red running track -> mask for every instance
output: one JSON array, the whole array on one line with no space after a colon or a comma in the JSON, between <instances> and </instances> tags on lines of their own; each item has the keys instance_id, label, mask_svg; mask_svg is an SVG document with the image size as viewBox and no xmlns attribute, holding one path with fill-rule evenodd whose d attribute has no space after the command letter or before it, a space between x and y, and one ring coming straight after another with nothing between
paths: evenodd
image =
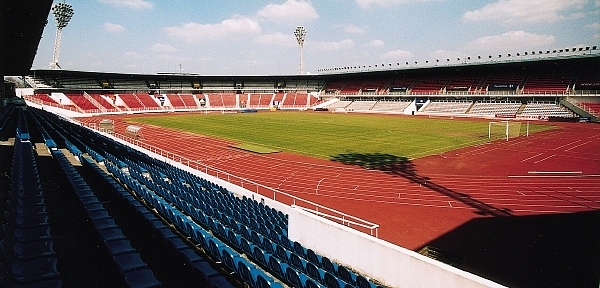
<instances>
[{"instance_id":1,"label":"red running track","mask_svg":"<svg viewBox=\"0 0 600 288\"><path fill-rule=\"evenodd\" d=\"M505 141L499 141L412 160L413 172L368 170L355 166L284 152L266 155L261 155L232 148L233 142L142 124L145 143L200 162L230 173L378 224L380 238L409 249L417 249L475 217L518 216L600 210L600 126L587 123L553 123L557 129ZM116 132L122 134L128 124L124 122L125 116L114 116ZM83 122L98 122L101 118L85 118Z\"/></svg>"}]
</instances>

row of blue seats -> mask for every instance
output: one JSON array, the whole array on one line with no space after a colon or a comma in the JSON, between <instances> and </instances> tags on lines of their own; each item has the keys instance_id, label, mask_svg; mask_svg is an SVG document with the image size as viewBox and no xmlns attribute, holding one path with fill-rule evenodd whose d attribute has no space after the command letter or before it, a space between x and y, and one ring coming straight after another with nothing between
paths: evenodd
<instances>
[{"instance_id":1,"label":"row of blue seats","mask_svg":"<svg viewBox=\"0 0 600 288\"><path fill-rule=\"evenodd\" d=\"M98 236L116 265L124 281L128 287L137 288L141 288L160 287L162 284L154 276L152 271L141 258L137 250L131 246L130 242L102 204L95 195L86 182L70 163L64 154L59 150L53 150L52 153L55 160L59 163L74 189L81 205L85 210L89 219L94 225Z\"/></svg>"},{"instance_id":2,"label":"row of blue seats","mask_svg":"<svg viewBox=\"0 0 600 288\"><path fill-rule=\"evenodd\" d=\"M56 143L47 131L41 124L38 118L33 114L34 115L33 120L35 121L37 128L39 131L44 141L46 147L51 150L57 149L57 147L58 147Z\"/></svg>"},{"instance_id":3,"label":"row of blue seats","mask_svg":"<svg viewBox=\"0 0 600 288\"><path fill-rule=\"evenodd\" d=\"M296 242L294 246L286 245L290 241L282 241L276 236L271 239L277 239L277 244L283 243L286 249L293 250L303 258L302 262L305 263L309 262L309 271L310 265L314 265L316 269L311 269L318 272L320 268L322 272L312 274L320 283L326 283L325 273L329 273L335 277L338 277L348 284L355 285L359 285L362 287L374 287L375 285L364 277L357 275L343 266L331 262L328 258L319 256L314 253L306 253L307 249L303 248L302 245ZM244 234L245 229L236 229L241 225L237 224L227 224L229 216L223 216L219 217L219 215L233 215L235 219L236 213L227 213L220 203L215 203L214 201L210 203L213 207L218 205L220 211L226 212L224 213L217 212L211 213L205 213L216 219L230 227L234 227L235 232ZM148 179L148 175L142 175L135 170L149 171L144 168L140 168L135 164L130 161L125 161L132 176L143 182L149 186L155 187L154 183ZM229 236L220 228L220 222L213 226L211 225L212 221L208 221L208 228L216 232L226 238ZM258 238L263 239L268 237L245 234L244 236L258 243L265 242L257 239ZM262 222L260 226L256 221L251 221L255 225L251 225L253 229L258 230L265 227ZM204 211L215 211L210 207L201 207L204 205L197 205ZM306 271L305 265L295 265L301 272ZM255 201L244 197L245 203L258 203ZM264 245L262 248L272 252L271 245ZM202 216L196 216L195 219L200 221L200 223L204 223ZM220 194L221 198L225 198L231 194ZM194 217L194 211L187 211L190 216ZM262 235L272 235L267 232L261 231ZM209 198L211 199L218 199L219 193L215 196ZM174 204L179 207L186 207L182 204ZM260 207L265 205L259 204L254 205ZM155 170L151 167L148 167L149 170ZM171 187L171 191L177 190ZM131 167L138 167L132 170ZM160 180L156 183L162 183ZM286 258L281 260L287 261ZM251 223L243 223L248 225ZM160 190L155 188L153 190ZM239 200L239 198L234 199Z\"/></svg>"},{"instance_id":4,"label":"row of blue seats","mask_svg":"<svg viewBox=\"0 0 600 288\"><path fill-rule=\"evenodd\" d=\"M274 230L279 234L287 236L287 218L283 216L283 213L273 215L265 211L272 211L260 203L255 206L247 204L255 201L245 198L241 199L236 197L231 193L226 193L216 192L209 189L193 190L184 191L178 186L169 183L165 180L167 176L151 167L147 167L152 173L148 174L138 170L141 168L131 169L136 166L129 162L131 161L126 161L129 166L129 171L131 175L155 191L167 190L166 194L174 193L177 197L168 196L176 202L184 201L200 209L205 213L222 221L220 214L223 214L257 230L265 235L270 236L270 231ZM180 207L184 205L180 203L174 203ZM152 176L160 173L161 177ZM263 207L262 210L254 207ZM285 225L283 229L280 225Z\"/></svg>"},{"instance_id":5,"label":"row of blue seats","mask_svg":"<svg viewBox=\"0 0 600 288\"><path fill-rule=\"evenodd\" d=\"M216 233L221 234L223 238L229 237L224 230L233 228L238 233L240 233L250 239L250 233L255 234L263 234L260 236L255 236L255 238L260 237L260 239L265 238L271 238L277 243L290 243L286 236L273 230L268 230L265 225L259 225L255 220L250 221L255 225L246 226L246 224L250 225L250 222L240 223L233 218L218 211L200 201L200 209L186 202L174 195L169 191L157 186L151 181L144 176L140 174L133 169L129 170L130 175L141 183L145 185L165 199L205 227ZM229 226L226 228L222 225Z\"/></svg>"},{"instance_id":6,"label":"row of blue seats","mask_svg":"<svg viewBox=\"0 0 600 288\"><path fill-rule=\"evenodd\" d=\"M183 213L161 197L141 184L111 163L107 161L106 166L108 171L125 183L129 188L133 190L150 205L156 209L160 215L176 226L179 230L196 243L212 256L216 261L223 262L223 251L238 256L239 260L243 258L219 239L215 237L205 230L197 223L189 219L187 215ZM258 287L257 282L267 286L259 286L262 287L281 287L279 284L252 263L244 260L233 265L225 265L229 268L238 273L241 278L252 287Z\"/></svg>"},{"instance_id":7,"label":"row of blue seats","mask_svg":"<svg viewBox=\"0 0 600 288\"><path fill-rule=\"evenodd\" d=\"M24 141L29 141L30 139L29 129L28 126L24 110L19 108L18 113L17 125L16 134L16 138L21 140Z\"/></svg>"},{"instance_id":8,"label":"row of blue seats","mask_svg":"<svg viewBox=\"0 0 600 288\"><path fill-rule=\"evenodd\" d=\"M170 191L166 191L159 193L162 197L166 197L166 199L171 199L170 201L176 206L180 207L184 211L197 220L201 223L205 223L208 228L215 233L220 235L226 239L228 236L228 232L224 232L226 228L223 227L221 223L217 222L216 224L213 223L217 221L211 221L209 217L207 220L205 215L195 215L196 211L186 211L186 205L181 203L178 198L171 195ZM126 163L129 165L128 170L131 175L139 181L152 188L153 188L154 192L164 190L156 186L155 183L149 179L147 175L140 174L148 171L144 169L142 170L145 172L139 172L131 168L137 166L130 163ZM254 232L252 236L248 235L249 234L243 235L256 242L261 244L266 241L259 240L262 239L267 239L267 237L259 236ZM346 273L343 274L346 280L350 283L355 283L355 278L357 277L352 277L353 273L349 272L346 268L342 268ZM322 277L316 277L320 282L325 283L326 279L323 275ZM337 275L337 269L331 269L331 272ZM245 251L247 254L252 255L252 251ZM262 247L262 248L269 249L265 247L271 247L271 244ZM109 159L114 159L114 156L110 155L112 156L108 156ZM248 231L246 227L246 229L241 229L241 231ZM301 265L296 265L296 267L304 267ZM240 230L236 229L236 232L240 233ZM291 243L286 239L285 243ZM137 167L138 171L143 169L138 168ZM239 225L235 225L234 227L239 227ZM287 246L291 248L293 246L289 245ZM219 221L227 223L227 221L223 221ZM325 272L321 273L321 274L325 275ZM153 169L150 166L149 169ZM261 227L265 227L262 224ZM220 215L221 213L216 212ZM253 228L258 228L257 226ZM335 275L331 277L336 277ZM265 262L265 266L267 266ZM240 244L235 243L238 245ZM129 161L124 161L127 162ZM236 246L239 247L241 246Z\"/></svg>"},{"instance_id":9,"label":"row of blue seats","mask_svg":"<svg viewBox=\"0 0 600 288\"><path fill-rule=\"evenodd\" d=\"M113 191L129 206L133 213L142 218L147 228L153 230L152 234L156 236L155 238L162 239L163 249L168 249L170 254L177 255L185 263L188 268L188 273L192 273L200 285L204 285L208 287L233 287L226 278L219 272L212 268L208 261L197 253L195 247L191 247L183 242L180 237L176 234L158 218L147 207L143 205L131 194L127 191L117 182L103 171L91 160L84 157L79 157L84 166L88 168L101 177L111 186Z\"/></svg>"},{"instance_id":10,"label":"row of blue seats","mask_svg":"<svg viewBox=\"0 0 600 288\"><path fill-rule=\"evenodd\" d=\"M281 263L286 274L278 273L274 273L281 279L293 285L303 285L295 287L320 287L310 277L298 272L297 268L305 269L299 257L283 248L278 244L273 243L266 237L264 237L254 231L245 233L252 233L251 236L247 234L248 240L241 236L236 234L239 230L235 232L225 227L218 221L213 220L212 217L208 217L198 210L186 211L185 205L179 204L183 210L195 219L204 224L213 232L213 235L219 235L225 239L237 249L243 252L265 268L273 272L282 270L281 265L277 265L278 270L268 264L279 263L277 259L266 261L272 256L267 252L263 252L262 248L273 253L275 248L284 255L292 255L281 259L285 263ZM354 287L349 284L339 279L331 273L323 271L315 267L316 274L313 275L318 282L327 285L333 285L333 283L337 283L335 287ZM133 169L128 169L129 173L141 183L152 184L147 178ZM208 241L209 251L212 247L212 254L217 255L219 251L218 247L214 248L216 244L211 245L211 241ZM172 218L179 219L183 217L176 217L175 214L180 212L171 212L172 210L167 209L166 214L173 214ZM164 191L162 197L171 198L168 191ZM233 271L236 267L233 261L228 261ZM118 173L124 173L116 167L111 169ZM354 278L349 276L345 279L352 279L351 283L354 283ZM296 247L302 247L298 242L294 242ZM283 241L291 243L286 236ZM236 227L245 227L237 223ZM179 202L172 199L170 203ZM241 231L251 231L246 228ZM115 167L109 163L109 167ZM293 247L290 243L287 247ZM293 263L290 267L287 263ZM131 185L141 185L132 183ZM186 227L182 223L180 226ZM143 189L148 188L139 186ZM229 254L232 251L227 250ZM259 243L259 245L253 244L254 243ZM343 270L349 273L348 270ZM190 231L187 233L194 233Z\"/></svg>"},{"instance_id":11,"label":"row of blue seats","mask_svg":"<svg viewBox=\"0 0 600 288\"><path fill-rule=\"evenodd\" d=\"M172 167L167 167L168 171L162 171L156 170L161 166L157 165L149 165L141 161L131 162L126 163L137 169L139 167L147 171L150 171L152 175L159 175L161 178L168 177L172 183L187 192L197 192L196 187L204 187L207 191L215 190L215 185L211 182L196 176L186 171ZM271 222L278 221L280 226L285 227L287 226L287 217L280 211L268 207L262 203L246 198L241 202L234 200L239 200L230 193L221 193L216 195L215 200L220 201L224 204L229 204L233 205L240 210L247 211L251 210L252 214L267 215L263 217L271 218ZM224 192L227 190L217 186L219 191ZM143 158L148 158L148 156L144 156Z\"/></svg>"},{"instance_id":12,"label":"row of blue seats","mask_svg":"<svg viewBox=\"0 0 600 288\"><path fill-rule=\"evenodd\" d=\"M149 180L147 175L143 175L134 169L129 169L130 175L151 189L172 202L182 210L193 216L194 212L192 208L200 209L204 213L221 221L225 221L229 222L229 220L224 220L225 217L232 217L237 221L241 222L245 225L249 226L265 235L269 236L272 230L277 232L275 233L287 236L287 231L277 225L273 225L269 220L264 220L259 214L250 214L242 215L236 211L232 212L221 203L214 200L215 198L224 197L230 197L240 201L239 198L230 195L224 196L219 192L214 192L206 191L198 193L188 193L180 190L175 187L163 187L159 184L166 184L162 178L155 181Z\"/></svg>"},{"instance_id":13,"label":"row of blue seats","mask_svg":"<svg viewBox=\"0 0 600 288\"><path fill-rule=\"evenodd\" d=\"M190 216L209 229L216 235L220 235L223 239L232 238L236 238L234 233L231 237L229 232L237 233L259 244L269 241L274 244L279 244L285 247L285 252L280 254L286 254L298 247L298 243L295 245L290 244L289 240L285 241L281 241L280 237L272 237L277 240L270 241L267 236L271 236L270 233L265 233L265 231L258 231L262 233L243 233L252 230L245 229L240 224L251 226L255 230L259 230L265 225L261 225L256 221L243 221L247 218L237 216L236 212L229 213L227 210L232 208L224 205L224 203L229 203L226 198L231 197L231 193L213 193L214 195L207 196L210 200L205 201L204 207L200 207L204 212L205 216L209 216L218 221L201 221L207 218L194 215L194 211L186 211ZM173 186L177 187L180 190L195 187L189 184L197 183L198 179L205 180L195 176L189 177L191 173L173 167L165 170L158 170L153 167L167 166L163 161L160 165L149 165L144 162L155 163L157 160L148 156L131 149L122 149L127 156L135 155L134 159L140 158L144 161L112 157L112 161L119 164L120 168L126 168L130 169L133 167L140 173L150 173L152 178L167 178L172 186L168 186L170 191L174 191ZM364 277L355 275L343 266L334 265L326 258L322 262L321 257L312 253L313 257L311 259L311 253L299 252L308 250L304 249L300 249L293 254L296 256L300 255L302 260L295 262L295 266L299 267L300 271L313 271L316 269L311 269L311 265L315 267L319 273L313 273L313 276L322 283L326 282L324 278L326 272L335 277L342 279L349 284L355 284L364 287L375 287L372 283L368 282ZM244 211L249 214L260 214L253 210L251 211L247 207L254 207L272 215L277 213L272 213L273 209L265 208L266 206L251 199L245 198L241 203L246 204ZM184 212L186 207L184 203L175 201L175 203L171 202L177 206ZM219 190L212 187L202 186L204 192L213 192ZM264 245L260 248L269 251L268 247L274 245ZM209 193L199 193L195 189L196 195L204 195ZM210 222L217 223L212 227L208 227ZM297 263L310 263L308 268L304 265ZM202 206L199 200L195 206ZM217 198L220 202L214 203ZM368 284L365 286L359 285L362 284ZM242 207L237 204L236 207ZM226 231L224 228L232 231ZM106 154L105 157L110 158ZM160 177L156 177L157 173ZM297 259L295 256L291 258Z\"/></svg>"},{"instance_id":14,"label":"row of blue seats","mask_svg":"<svg viewBox=\"0 0 600 288\"><path fill-rule=\"evenodd\" d=\"M50 231L50 227L43 193L38 174L37 166L33 152L31 142L16 139L12 164L10 189L8 194L9 198L6 202L7 209L4 213L4 222L2 226L3 238L0 244L2 252L2 259L7 268L4 277L0 277L0 286L5 287L61 287L60 273L58 272L56 254L53 248L54 244Z\"/></svg>"}]
</instances>

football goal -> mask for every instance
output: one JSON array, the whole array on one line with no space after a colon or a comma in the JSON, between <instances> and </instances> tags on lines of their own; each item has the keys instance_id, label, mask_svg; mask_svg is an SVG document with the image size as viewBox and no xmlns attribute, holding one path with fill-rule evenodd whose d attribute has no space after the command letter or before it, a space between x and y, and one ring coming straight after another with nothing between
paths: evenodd
<instances>
[{"instance_id":1,"label":"football goal","mask_svg":"<svg viewBox=\"0 0 600 288\"><path fill-rule=\"evenodd\" d=\"M506 139L507 141L511 138L515 138L521 136L522 122L504 121L500 121L498 122L489 122L488 127L488 138L493 139ZM525 131L524 135L528 137L529 131L529 122L527 122Z\"/></svg>"}]
</instances>

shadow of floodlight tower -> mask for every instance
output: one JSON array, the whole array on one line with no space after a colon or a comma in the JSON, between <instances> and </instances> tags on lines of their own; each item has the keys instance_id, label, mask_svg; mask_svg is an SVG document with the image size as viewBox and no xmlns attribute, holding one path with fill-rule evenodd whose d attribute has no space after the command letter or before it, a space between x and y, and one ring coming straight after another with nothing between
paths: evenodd
<instances>
[{"instance_id":1,"label":"shadow of floodlight tower","mask_svg":"<svg viewBox=\"0 0 600 288\"><path fill-rule=\"evenodd\" d=\"M62 69L58 63L62 30L67 26L73 15L73 9L71 5L63 2L64 3L56 3L52 8L52 12L57 25L56 37L54 47L53 59L49 67L51 69Z\"/></svg>"},{"instance_id":2,"label":"shadow of floodlight tower","mask_svg":"<svg viewBox=\"0 0 600 288\"><path fill-rule=\"evenodd\" d=\"M304 42L306 35L306 30L303 26L299 26L295 28L294 34L295 36L299 45L300 51L300 65L299 74L304 74L304 69L303 48Z\"/></svg>"}]
</instances>

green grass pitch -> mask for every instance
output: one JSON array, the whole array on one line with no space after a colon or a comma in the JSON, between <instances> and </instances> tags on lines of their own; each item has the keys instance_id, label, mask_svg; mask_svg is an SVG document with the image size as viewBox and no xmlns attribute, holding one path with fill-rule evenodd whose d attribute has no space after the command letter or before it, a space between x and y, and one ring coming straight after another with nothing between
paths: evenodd
<instances>
[{"instance_id":1,"label":"green grass pitch","mask_svg":"<svg viewBox=\"0 0 600 288\"><path fill-rule=\"evenodd\" d=\"M251 144L279 150L286 151L328 159L337 155L348 153L359 153L363 154L378 153L400 156L412 159L440 153L463 147L489 142L488 135L488 121L461 119L432 119L420 117L385 115L347 114L318 112L280 112L270 112L227 114L182 114L165 116L130 118L130 122L143 123L236 141L242 144ZM553 125L531 124L529 133L552 129ZM521 125L521 136L525 134L526 125ZM499 134L497 140L503 137Z\"/></svg>"}]
</instances>

